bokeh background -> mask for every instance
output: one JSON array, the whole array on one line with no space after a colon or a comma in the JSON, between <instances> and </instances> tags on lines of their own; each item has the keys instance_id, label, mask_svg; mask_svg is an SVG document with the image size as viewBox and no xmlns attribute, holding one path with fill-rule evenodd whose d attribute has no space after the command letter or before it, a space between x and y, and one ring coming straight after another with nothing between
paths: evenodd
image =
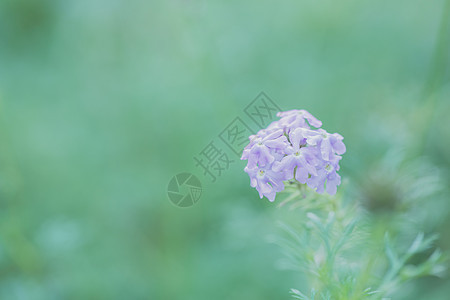
<instances>
[{"instance_id":1,"label":"bokeh background","mask_svg":"<svg viewBox=\"0 0 450 300\"><path fill-rule=\"evenodd\" d=\"M306 109L323 121L326 130L343 134L348 149L340 166L345 189L374 214L403 214L406 206L413 231L440 232L439 248L450 250L449 222L450 105L450 0L312 1L227 1L181 0L159 1L86 0L68 1L46 0L1 0L0 11L0 299L289 299L288 289L305 285L301 273L284 270L277 261L283 256L278 246L269 242L281 213L277 206L259 198L243 170L244 162L237 160L212 184L195 165L193 159L235 117L263 90L283 109ZM187 209L176 208L167 198L166 189L171 176L184 171L196 174L204 185L201 201ZM399 291L396 299L449 299L450 281L445 277L421 279Z\"/></svg>"}]
</instances>

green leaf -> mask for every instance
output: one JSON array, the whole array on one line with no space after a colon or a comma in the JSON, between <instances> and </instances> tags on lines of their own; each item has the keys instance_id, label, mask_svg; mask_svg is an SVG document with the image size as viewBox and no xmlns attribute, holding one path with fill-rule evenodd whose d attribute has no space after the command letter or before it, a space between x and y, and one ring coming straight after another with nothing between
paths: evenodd
<instances>
[{"instance_id":1,"label":"green leaf","mask_svg":"<svg viewBox=\"0 0 450 300\"><path fill-rule=\"evenodd\" d=\"M398 255L394 252L390 239L388 232L387 233L386 231L384 241L385 239L385 251L388 259L391 266L396 266L400 263L399 260Z\"/></svg>"}]
</instances>

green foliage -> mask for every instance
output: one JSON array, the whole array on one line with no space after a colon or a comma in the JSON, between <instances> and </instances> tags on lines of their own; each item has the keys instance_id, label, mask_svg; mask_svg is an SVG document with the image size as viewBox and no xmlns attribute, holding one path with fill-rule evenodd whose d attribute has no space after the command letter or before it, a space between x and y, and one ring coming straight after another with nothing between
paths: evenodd
<instances>
[{"instance_id":1,"label":"green foliage","mask_svg":"<svg viewBox=\"0 0 450 300\"><path fill-rule=\"evenodd\" d=\"M397 246L392 242L388 232L384 234L384 239L358 242L354 240L366 236L371 236L371 232L377 231L377 224L369 222L364 227L362 218L369 218L362 209L347 205L343 205L342 193L336 197L317 194L305 186L296 186L304 193L309 193L309 197L301 197L291 188L288 192L298 196L295 201L290 195L286 200L298 202L290 206L295 208L306 199L305 206L295 211L299 216L304 216L295 221L296 228L284 223L279 224L287 237L279 240L292 263L293 268L305 273L311 289L310 297L296 289L292 289L291 293L294 298L306 300L315 299L317 295L322 299L342 300L361 299L383 299L397 290L403 283L420 277L433 275L437 276L442 275L445 270L446 258L439 249L434 249L431 255L414 264L410 264L411 260L432 248L438 238L436 234L426 238L423 232L418 233L414 240L404 253L400 253ZM371 248L383 244L385 255L380 255L380 249ZM315 202L315 206L311 205L310 201Z\"/></svg>"}]
</instances>

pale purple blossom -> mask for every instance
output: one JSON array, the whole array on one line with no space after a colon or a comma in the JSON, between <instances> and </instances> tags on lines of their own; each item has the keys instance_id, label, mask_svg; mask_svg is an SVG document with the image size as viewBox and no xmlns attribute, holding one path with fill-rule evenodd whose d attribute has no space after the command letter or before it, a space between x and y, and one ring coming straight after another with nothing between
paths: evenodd
<instances>
[{"instance_id":1,"label":"pale purple blossom","mask_svg":"<svg viewBox=\"0 0 450 300\"><path fill-rule=\"evenodd\" d=\"M342 158L339 156L335 156L332 161L322 161L317 169L317 176L312 176L306 180L307 185L312 188L315 188L318 193L323 193L325 189L328 194L333 195L337 192L337 187L341 182L341 177L337 172L339 169L339 160ZM326 189L324 187L326 181Z\"/></svg>"},{"instance_id":2,"label":"pale purple blossom","mask_svg":"<svg viewBox=\"0 0 450 300\"><path fill-rule=\"evenodd\" d=\"M252 136L253 140L249 143L250 147L246 147L244 150L243 155L241 159L248 159L248 167L253 169L256 165L263 166L273 163L275 159L274 155L272 150L280 149L284 149L287 144L287 138L283 134L283 130L278 130L263 137L257 136Z\"/></svg>"},{"instance_id":3,"label":"pale purple blossom","mask_svg":"<svg viewBox=\"0 0 450 300\"><path fill-rule=\"evenodd\" d=\"M317 128L322 127L322 122L316 118L311 114L305 110L289 110L291 111L281 112L277 113L277 116L282 118L277 122L283 127L290 129L300 127L305 128L309 128L308 124Z\"/></svg>"},{"instance_id":4,"label":"pale purple blossom","mask_svg":"<svg viewBox=\"0 0 450 300\"><path fill-rule=\"evenodd\" d=\"M281 118L271 123L268 127L249 137L250 142L244 149L241 159L248 161L245 171L249 174L251 186L257 189L261 198L265 195L270 201L274 201L276 193L284 190L284 181L295 180L310 187L320 193L326 192L332 195L336 193L337 187L341 182L341 178L337 173L341 156L346 150L342 136L337 133L331 134L320 128L323 123L305 110L292 110L284 112L280 112L276 115Z\"/></svg>"},{"instance_id":5,"label":"pale purple blossom","mask_svg":"<svg viewBox=\"0 0 450 300\"><path fill-rule=\"evenodd\" d=\"M283 181L286 179L283 173L273 171L271 165L267 165L266 167L257 167L251 168L247 167L244 169L249 175L251 179L250 185L258 190L260 197L266 196L270 201L274 201L276 193L281 191L284 189L284 185Z\"/></svg>"}]
</instances>

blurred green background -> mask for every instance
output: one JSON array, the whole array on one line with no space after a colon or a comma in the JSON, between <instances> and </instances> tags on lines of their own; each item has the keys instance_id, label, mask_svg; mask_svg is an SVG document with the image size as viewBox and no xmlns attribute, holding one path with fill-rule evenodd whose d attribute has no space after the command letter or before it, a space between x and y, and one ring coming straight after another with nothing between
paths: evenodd
<instances>
[{"instance_id":1,"label":"blurred green background","mask_svg":"<svg viewBox=\"0 0 450 300\"><path fill-rule=\"evenodd\" d=\"M95 0L60 1L54 0L1 0L0 11L0 299L289 299L288 289L304 285L302 273L283 270L277 262L283 257L279 247L268 242L281 211L250 187L243 161L237 161L213 184L195 166L192 157L200 152L263 90L283 109L306 109L323 121L326 130L343 134L348 149L341 164L341 174L350 193L376 213L386 207L402 215L393 202L408 202L410 188L403 178L415 175L414 188L427 186L420 180L424 164L441 184L437 192L413 204L412 223L424 232L440 231L439 247L450 250L449 225L450 97L450 1L387 0L373 1L342 0L262 1L231 1L216 2L197 0L148 1ZM176 208L167 198L166 188L171 176L184 171L195 173L204 184L201 201L187 209ZM447 278L424 278L400 291L397 299L448 299L450 284Z\"/></svg>"}]
</instances>

